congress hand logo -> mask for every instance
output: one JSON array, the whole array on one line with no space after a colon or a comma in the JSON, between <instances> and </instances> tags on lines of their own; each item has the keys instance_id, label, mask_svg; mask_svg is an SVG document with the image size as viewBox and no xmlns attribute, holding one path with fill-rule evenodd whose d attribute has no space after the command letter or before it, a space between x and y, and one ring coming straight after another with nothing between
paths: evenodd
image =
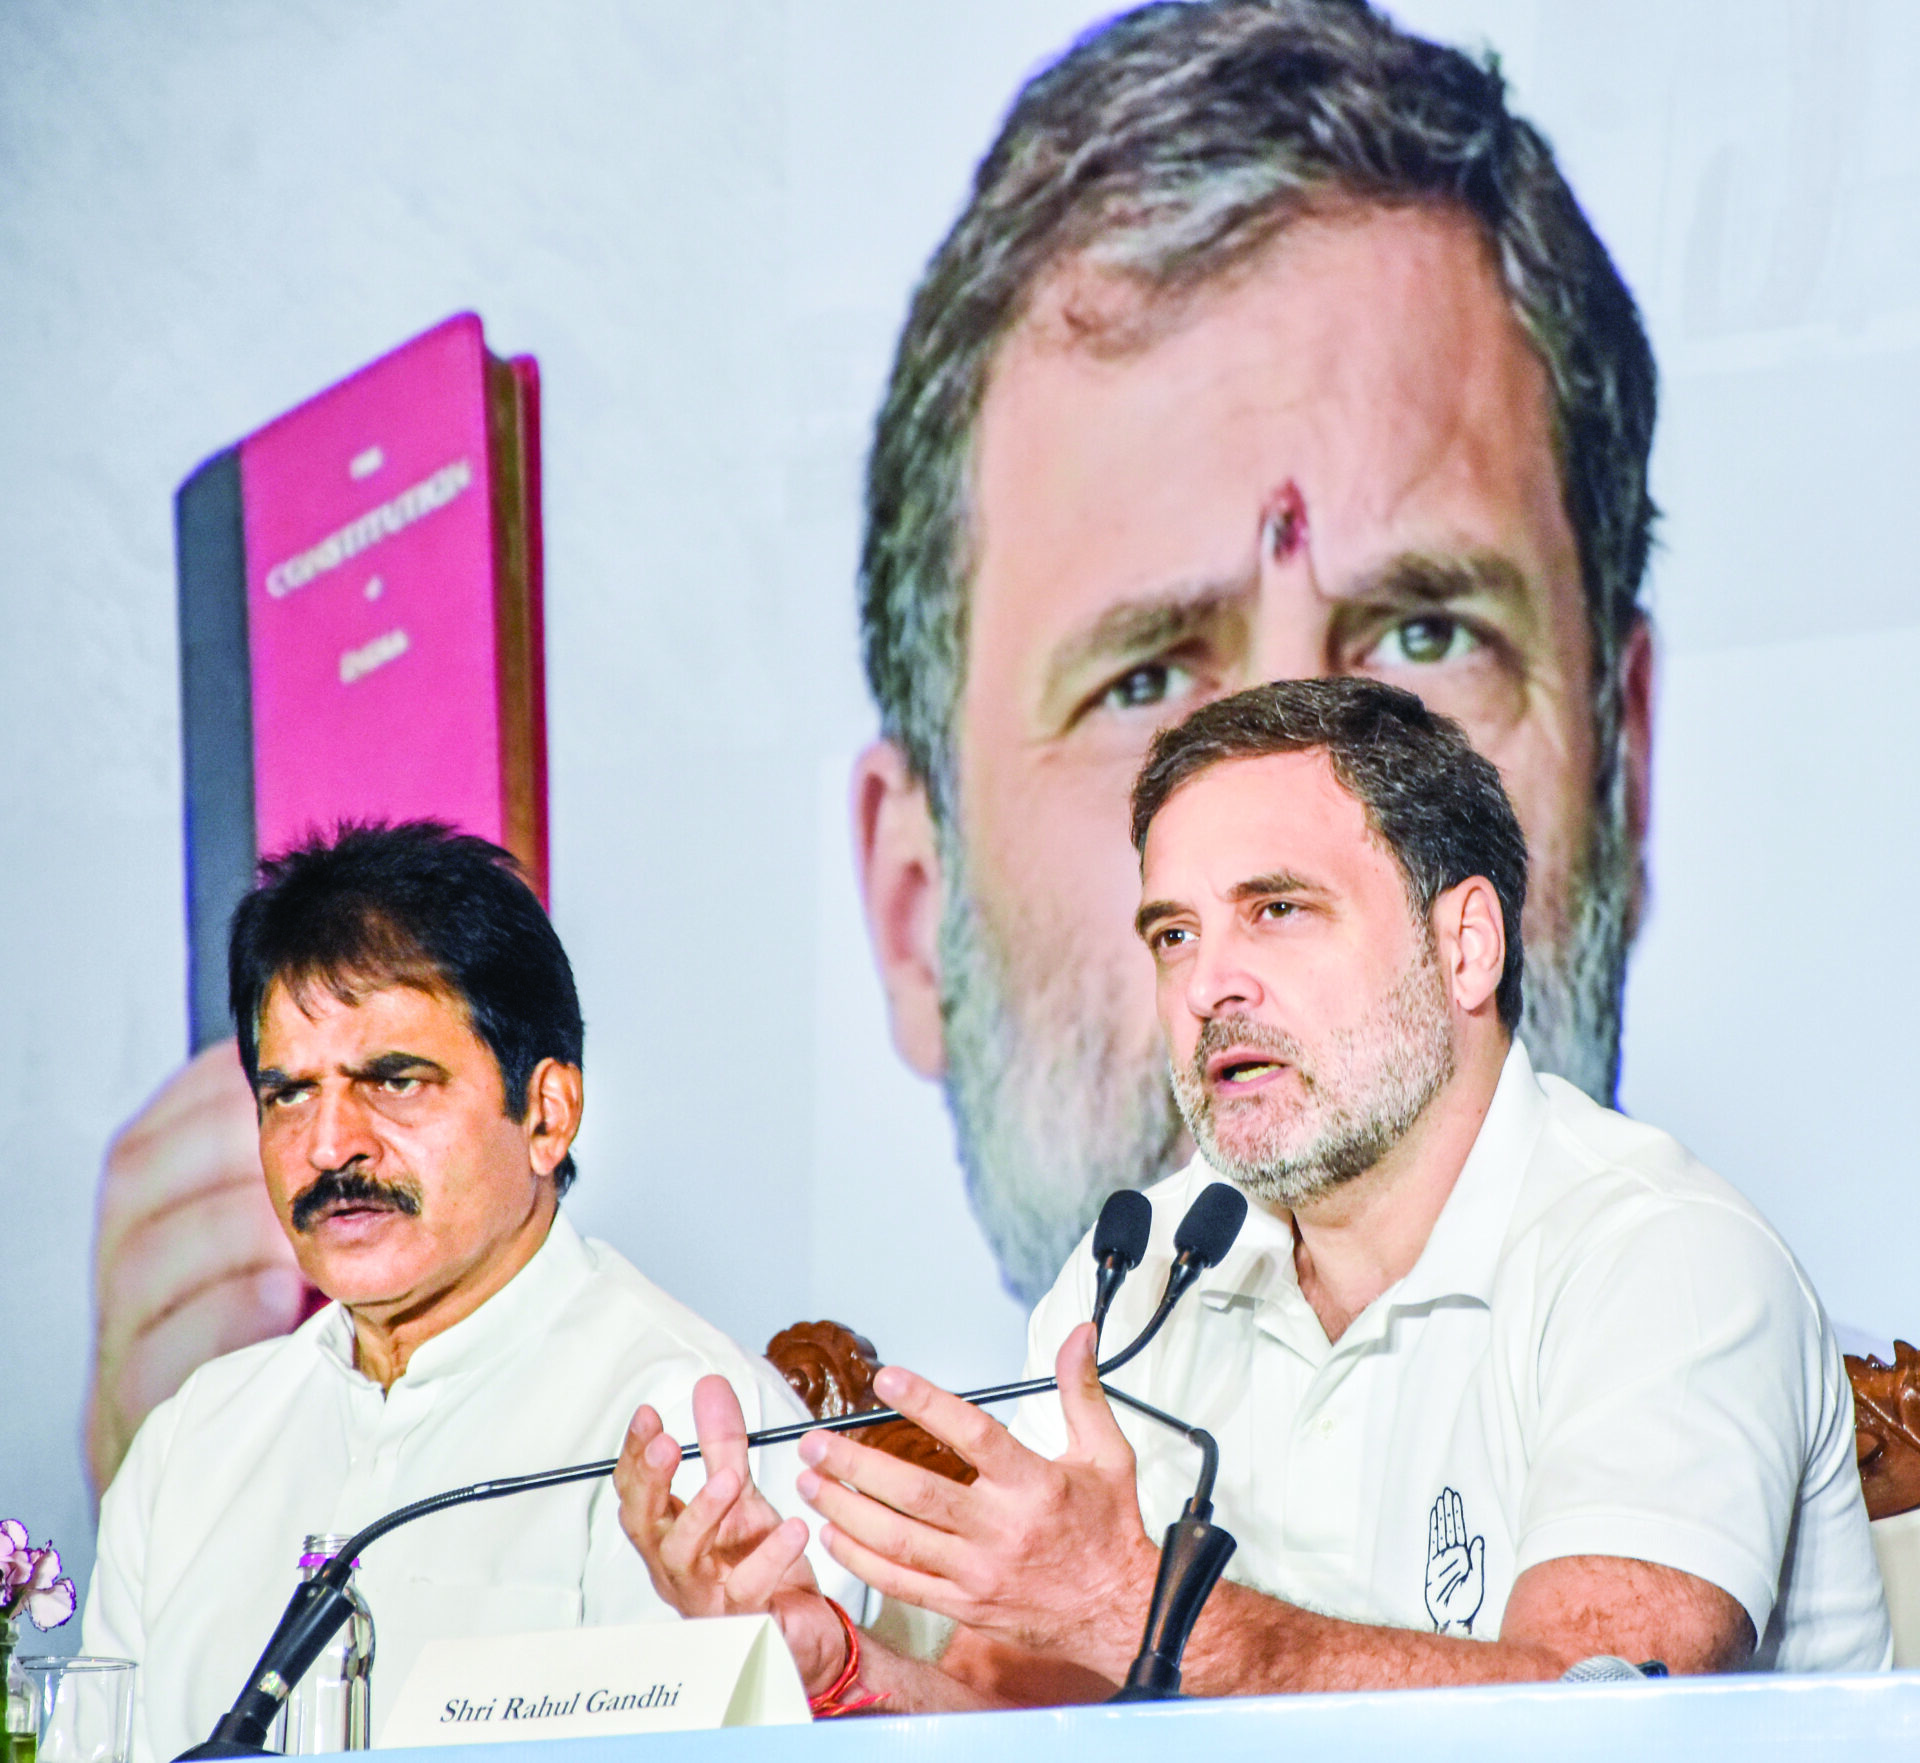
<instances>
[{"instance_id":1,"label":"congress hand logo","mask_svg":"<svg viewBox=\"0 0 1920 1763\"><path fill-rule=\"evenodd\" d=\"M1425 1586L1426 1608L1438 1634L1471 1635L1473 1622L1484 1600L1484 1537L1468 1538L1460 1495L1447 1487L1433 1505L1429 1522L1429 1549Z\"/></svg>"}]
</instances>

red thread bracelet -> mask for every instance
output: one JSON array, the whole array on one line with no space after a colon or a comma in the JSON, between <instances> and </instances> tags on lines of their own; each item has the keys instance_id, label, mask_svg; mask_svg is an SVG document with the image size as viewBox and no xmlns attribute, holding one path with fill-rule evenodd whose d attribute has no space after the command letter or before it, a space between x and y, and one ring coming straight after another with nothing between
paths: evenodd
<instances>
[{"instance_id":1,"label":"red thread bracelet","mask_svg":"<svg viewBox=\"0 0 1920 1763\"><path fill-rule=\"evenodd\" d=\"M834 1599L827 1597L825 1601L839 1620L847 1640L848 1658L845 1666L828 1689L809 1699L810 1712L815 1719L833 1718L870 1708L887 1699L889 1692L870 1693L851 1701L840 1699L858 1682L861 1654L858 1630L845 1609Z\"/></svg>"}]
</instances>

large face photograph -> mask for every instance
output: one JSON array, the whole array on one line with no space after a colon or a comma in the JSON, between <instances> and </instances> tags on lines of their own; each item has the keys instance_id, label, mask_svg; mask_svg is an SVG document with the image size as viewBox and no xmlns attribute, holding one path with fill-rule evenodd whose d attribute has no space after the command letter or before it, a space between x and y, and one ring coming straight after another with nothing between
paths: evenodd
<instances>
[{"instance_id":1,"label":"large face photograph","mask_svg":"<svg viewBox=\"0 0 1920 1763\"><path fill-rule=\"evenodd\" d=\"M793 1323L831 1317L950 1389L1017 1373L1028 1321L1112 1192L1170 1177L1192 1159L1129 797L1156 736L1207 704L1269 681L1356 677L1411 691L1496 768L1526 846L1520 1039L1536 1070L1676 1136L1773 1224L1854 1350L1920 1328L1920 1205L1900 1124L1916 950L1899 928L1918 844L1906 781L1920 738L1906 660L1915 602L1901 523L1920 374L1920 27L1904 7L1405 0L1372 23L1337 6L1113 16L1064 0L967 5L397 6L114 14L25 0L0 15L1 258L8 731L6 1335L0 1474L85 1580L97 1503L145 1415L218 1354L287 1335L321 1305L326 1246L282 1227L314 1137L262 1179L264 1092L225 1038L190 1039L188 972L227 953L194 919L194 842L232 802L182 747L191 650L175 492L201 467L454 313L478 313L489 351L537 361L531 513L544 646L515 713L537 718L544 897L577 979L587 1085L564 1214L752 1352ZM410 721L435 687L405 643L353 651L393 692L340 786L356 801L451 760ZM331 736L320 713L241 762L297 767ZM435 1030L473 1057L492 1021L455 998ZM380 593L371 551L299 593ZM509 1241L514 1220L478 1212L472 1241Z\"/></svg>"}]
</instances>

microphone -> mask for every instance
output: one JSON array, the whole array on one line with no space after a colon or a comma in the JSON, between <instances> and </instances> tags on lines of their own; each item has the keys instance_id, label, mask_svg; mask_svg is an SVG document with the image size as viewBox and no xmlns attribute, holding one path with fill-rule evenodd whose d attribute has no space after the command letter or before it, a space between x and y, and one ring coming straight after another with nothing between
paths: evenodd
<instances>
[{"instance_id":1,"label":"microphone","mask_svg":"<svg viewBox=\"0 0 1920 1763\"><path fill-rule=\"evenodd\" d=\"M1665 1678L1669 1675L1667 1666L1661 1661L1646 1661L1637 1665L1615 1655L1595 1655L1577 1663L1564 1673L1559 1681L1567 1683L1623 1682Z\"/></svg>"},{"instance_id":2,"label":"microphone","mask_svg":"<svg viewBox=\"0 0 1920 1763\"><path fill-rule=\"evenodd\" d=\"M1095 1331L1096 1359L1099 1339L1108 1311L1124 1280L1144 1257L1151 1233L1152 1209L1144 1194L1131 1188L1114 1191L1103 1205L1093 1234L1092 1253L1097 1267L1095 1296L1091 1316Z\"/></svg>"},{"instance_id":3,"label":"microphone","mask_svg":"<svg viewBox=\"0 0 1920 1763\"><path fill-rule=\"evenodd\" d=\"M240 1695L206 1741L181 1753L174 1763L261 1756L277 1710L354 1610L344 1588L354 1563L374 1541L416 1519L446 1508L611 1475L618 1457L477 1483L422 1498L371 1522L297 1589ZM1139 1354L1157 1334L1185 1290L1228 1252L1246 1214L1246 1198L1225 1183L1212 1183L1193 1203L1175 1231L1176 1256L1160 1304L1144 1329L1119 1355L1096 1368L1101 1378ZM895 1409L883 1409L769 1428L746 1436L749 1449L789 1442L816 1431L853 1431L903 1417ZM1108 1389L1109 1396L1189 1437L1203 1452L1202 1483L1209 1497L1217 1465L1217 1446L1210 1436L1118 1390ZM1057 1388L1057 1379L1048 1376L962 1393L962 1400L985 1406ZM1108 1251L1116 1260L1133 1244L1133 1226L1116 1223ZM1113 1291L1144 1252L1144 1231L1139 1250L1111 1280ZM702 1456L698 1443L683 1448L683 1463ZM1151 1208L1142 1195L1133 1195L1145 1212L1144 1224L1150 1226ZM1114 1202L1127 1197L1116 1193L1102 1210L1102 1224ZM1138 1213L1123 1204L1115 1218ZM1229 1536L1221 1565L1234 1544Z\"/></svg>"},{"instance_id":4,"label":"microphone","mask_svg":"<svg viewBox=\"0 0 1920 1763\"><path fill-rule=\"evenodd\" d=\"M1246 1196L1228 1183L1214 1182L1202 1191L1177 1226L1174 1239L1176 1254L1160 1304L1144 1330L1122 1352L1099 1367L1103 1377L1132 1360L1152 1341L1182 1296L1206 1270L1218 1264L1230 1250L1246 1217Z\"/></svg>"}]
</instances>

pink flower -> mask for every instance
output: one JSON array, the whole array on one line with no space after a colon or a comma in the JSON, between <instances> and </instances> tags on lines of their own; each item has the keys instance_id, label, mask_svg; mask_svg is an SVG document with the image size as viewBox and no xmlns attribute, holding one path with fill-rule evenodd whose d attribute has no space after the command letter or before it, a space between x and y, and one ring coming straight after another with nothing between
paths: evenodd
<instances>
[{"instance_id":1,"label":"pink flower","mask_svg":"<svg viewBox=\"0 0 1920 1763\"><path fill-rule=\"evenodd\" d=\"M27 1530L18 1520L8 1519L0 1522L0 1602L10 1603L14 1592L31 1577L32 1557Z\"/></svg>"},{"instance_id":2,"label":"pink flower","mask_svg":"<svg viewBox=\"0 0 1920 1763\"><path fill-rule=\"evenodd\" d=\"M35 1554L26 1600L26 1612L37 1628L45 1631L64 1624L74 1615L76 1607L75 1588L71 1579L60 1575L61 1562L56 1549L50 1545Z\"/></svg>"},{"instance_id":3,"label":"pink flower","mask_svg":"<svg viewBox=\"0 0 1920 1763\"><path fill-rule=\"evenodd\" d=\"M76 1609L76 1593L71 1579L60 1576L60 1556L52 1546L33 1550L26 1528L16 1519L0 1520L0 1620L9 1620L24 1611L39 1629L48 1630L70 1620Z\"/></svg>"}]
</instances>

